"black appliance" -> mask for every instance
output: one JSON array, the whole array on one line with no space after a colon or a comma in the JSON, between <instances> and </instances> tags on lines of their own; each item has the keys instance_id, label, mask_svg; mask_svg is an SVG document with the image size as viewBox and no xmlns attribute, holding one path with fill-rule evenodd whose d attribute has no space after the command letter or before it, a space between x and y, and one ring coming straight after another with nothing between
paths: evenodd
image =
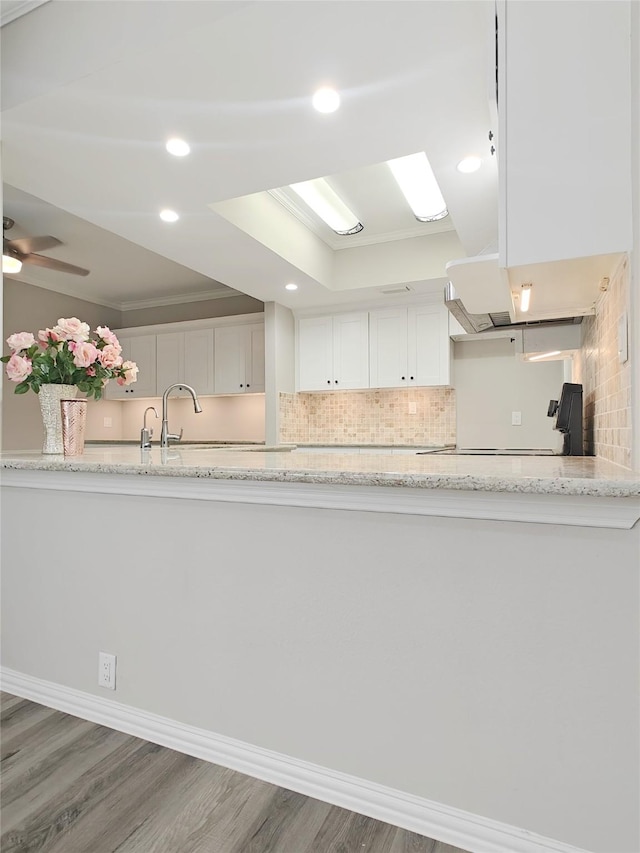
<instances>
[{"instance_id":1,"label":"black appliance","mask_svg":"<svg viewBox=\"0 0 640 853\"><path fill-rule=\"evenodd\" d=\"M557 418L553 428L564 434L563 455L584 456L583 441L583 388L581 384L571 383L564 383L559 401L550 399L547 416Z\"/></svg>"}]
</instances>

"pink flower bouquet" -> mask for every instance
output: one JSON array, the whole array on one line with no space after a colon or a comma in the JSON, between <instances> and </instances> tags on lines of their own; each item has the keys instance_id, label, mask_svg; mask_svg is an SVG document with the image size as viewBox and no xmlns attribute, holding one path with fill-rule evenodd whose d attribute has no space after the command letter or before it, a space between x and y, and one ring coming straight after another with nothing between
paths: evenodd
<instances>
[{"instance_id":1,"label":"pink flower bouquet","mask_svg":"<svg viewBox=\"0 0 640 853\"><path fill-rule=\"evenodd\" d=\"M6 341L12 353L0 359L5 364L8 378L16 384L15 393L24 394L30 389L38 393L43 384L62 384L75 385L90 398L100 399L104 386L113 378L121 385L128 385L137 380L138 367L133 361L123 361L121 354L122 348L115 334L107 326L98 326L92 336L89 325L76 318L60 318L56 326L39 331L37 341L31 332L14 333Z\"/></svg>"}]
</instances>

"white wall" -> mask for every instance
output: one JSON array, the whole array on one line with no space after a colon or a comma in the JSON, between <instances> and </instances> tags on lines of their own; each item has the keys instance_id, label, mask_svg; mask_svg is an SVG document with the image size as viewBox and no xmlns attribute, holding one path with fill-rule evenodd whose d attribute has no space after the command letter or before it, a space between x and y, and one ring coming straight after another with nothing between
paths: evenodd
<instances>
[{"instance_id":1,"label":"white wall","mask_svg":"<svg viewBox=\"0 0 640 853\"><path fill-rule=\"evenodd\" d=\"M613 530L155 498L3 488L2 654L4 667L91 693L541 834L598 853L638 851L638 669L639 665L638 564L640 530ZM43 538L32 535L36 518L51 531L63 530L70 559L43 559ZM99 649L118 656L118 688L114 694L96 687Z\"/></svg>"},{"instance_id":2,"label":"white wall","mask_svg":"<svg viewBox=\"0 0 640 853\"><path fill-rule=\"evenodd\" d=\"M457 420L457 443L460 448L546 448L557 450L562 449L562 436L553 430L554 420L546 415L550 399L558 399L564 379L563 361L540 363L529 363L516 357L513 345L508 338L495 340L459 342L454 344L453 383L456 390ZM522 412L522 426L512 426L512 412Z\"/></svg>"}]
</instances>

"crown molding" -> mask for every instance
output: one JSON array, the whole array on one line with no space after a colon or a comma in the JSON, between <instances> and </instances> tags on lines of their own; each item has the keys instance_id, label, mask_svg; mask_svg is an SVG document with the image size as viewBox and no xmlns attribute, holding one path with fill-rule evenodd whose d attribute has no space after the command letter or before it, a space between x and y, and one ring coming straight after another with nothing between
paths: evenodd
<instances>
[{"instance_id":1,"label":"crown molding","mask_svg":"<svg viewBox=\"0 0 640 853\"><path fill-rule=\"evenodd\" d=\"M120 303L120 310L125 311L182 304L184 303L206 301L216 299L221 299L246 295L239 291L224 286L224 289L216 289L202 292L179 294L172 295L139 300L131 300Z\"/></svg>"},{"instance_id":2,"label":"crown molding","mask_svg":"<svg viewBox=\"0 0 640 853\"><path fill-rule=\"evenodd\" d=\"M49 1L50 0L25 0L9 3L5 0L2 4L2 11L0 14L0 28L20 17Z\"/></svg>"}]
</instances>

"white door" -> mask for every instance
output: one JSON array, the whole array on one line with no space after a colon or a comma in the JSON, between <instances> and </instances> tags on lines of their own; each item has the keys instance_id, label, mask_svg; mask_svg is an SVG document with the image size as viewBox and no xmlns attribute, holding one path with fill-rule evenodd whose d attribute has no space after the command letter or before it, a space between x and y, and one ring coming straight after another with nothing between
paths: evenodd
<instances>
[{"instance_id":1,"label":"white door","mask_svg":"<svg viewBox=\"0 0 640 853\"><path fill-rule=\"evenodd\" d=\"M302 391L323 390L329 390L334 387L333 362L333 317L318 317L314 318L300 319L298 326L298 390Z\"/></svg>"},{"instance_id":2,"label":"white door","mask_svg":"<svg viewBox=\"0 0 640 853\"><path fill-rule=\"evenodd\" d=\"M214 337L215 343L215 380L214 385L216 394L227 394L244 393L246 389L247 359L247 326L216 328Z\"/></svg>"},{"instance_id":3,"label":"white door","mask_svg":"<svg viewBox=\"0 0 640 853\"><path fill-rule=\"evenodd\" d=\"M372 388L401 387L409 383L408 364L407 329L407 309L402 307L385 309L370 312L370 384Z\"/></svg>"},{"instance_id":4,"label":"white door","mask_svg":"<svg viewBox=\"0 0 640 853\"><path fill-rule=\"evenodd\" d=\"M361 389L369 387L369 355L368 332L368 313L363 313L336 315L333 319L333 390L350 389Z\"/></svg>"},{"instance_id":5,"label":"white door","mask_svg":"<svg viewBox=\"0 0 640 853\"><path fill-rule=\"evenodd\" d=\"M409 384L424 386L449 385L449 354L448 321L445 308L441 306L417 306L409 308L408 315L409 371Z\"/></svg>"},{"instance_id":6,"label":"white door","mask_svg":"<svg viewBox=\"0 0 640 853\"><path fill-rule=\"evenodd\" d=\"M175 333L163 333L157 335L156 344L156 387L158 395L162 395L166 388L175 383L185 381L184 376L184 333L179 332ZM177 389L171 395L178 395Z\"/></svg>"},{"instance_id":7,"label":"white door","mask_svg":"<svg viewBox=\"0 0 640 853\"><path fill-rule=\"evenodd\" d=\"M120 338L120 342L123 348L123 360L130 360L135 362L139 369L137 381L129 386L119 386L114 379L107 384L105 396L108 399L119 399L123 400L141 397L156 397L156 335L145 335Z\"/></svg>"},{"instance_id":8,"label":"white door","mask_svg":"<svg viewBox=\"0 0 640 853\"><path fill-rule=\"evenodd\" d=\"M247 333L249 352L247 364L250 369L247 375L246 391L251 392L264 392L265 388L265 336L264 323L252 325L247 327Z\"/></svg>"},{"instance_id":9,"label":"white door","mask_svg":"<svg viewBox=\"0 0 640 853\"><path fill-rule=\"evenodd\" d=\"M210 395L214 393L214 333L212 328L184 332L184 360L183 381L192 386L198 395Z\"/></svg>"}]
</instances>

